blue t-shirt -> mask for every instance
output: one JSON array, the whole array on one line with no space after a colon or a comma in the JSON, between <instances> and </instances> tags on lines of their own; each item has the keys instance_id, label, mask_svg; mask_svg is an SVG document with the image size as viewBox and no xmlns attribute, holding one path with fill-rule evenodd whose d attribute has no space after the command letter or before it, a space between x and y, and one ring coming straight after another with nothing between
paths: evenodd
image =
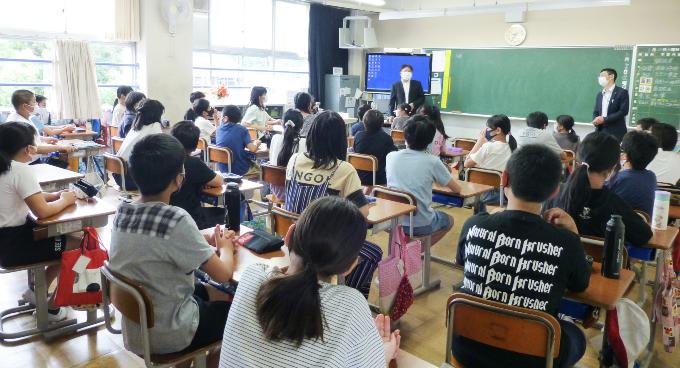
<instances>
[{"instance_id":1,"label":"blue t-shirt","mask_svg":"<svg viewBox=\"0 0 680 368\"><path fill-rule=\"evenodd\" d=\"M40 118L37 116L34 115L30 117L31 123L32 121L37 130L41 135L45 135L42 131L42 130L45 126L42 122Z\"/></svg>"},{"instance_id":2,"label":"blue t-shirt","mask_svg":"<svg viewBox=\"0 0 680 368\"><path fill-rule=\"evenodd\" d=\"M605 183L613 192L617 194L634 210L638 210L643 211L650 216L652 215L655 192L657 188L657 183L656 176L651 170L641 170L629 169L618 172L611 177L610 181Z\"/></svg>"},{"instance_id":3,"label":"blue t-shirt","mask_svg":"<svg viewBox=\"0 0 680 368\"><path fill-rule=\"evenodd\" d=\"M413 227L427 226L432 223L434 216L434 211L430 206L432 199L432 188L433 182L437 182L441 186L446 186L452 178L444 163L437 157L423 151L418 151L407 149L389 153L386 158L386 164L387 186L390 188L408 192L414 195L417 200L417 213L414 217ZM408 216L402 226L409 226Z\"/></svg>"},{"instance_id":4,"label":"blue t-shirt","mask_svg":"<svg viewBox=\"0 0 680 368\"><path fill-rule=\"evenodd\" d=\"M241 125L231 123L221 124L216 130L216 145L222 147L230 148L233 154L232 173L239 175L243 175L248 172L250 165L250 158L253 154L247 153L245 149L248 144L252 142L248 129ZM228 165L220 163L218 163L219 170L223 173L228 172Z\"/></svg>"},{"instance_id":5,"label":"blue t-shirt","mask_svg":"<svg viewBox=\"0 0 680 368\"><path fill-rule=\"evenodd\" d=\"M364 124L360 121L359 121L352 125L351 130L351 134L352 136L356 136L357 133L361 131L365 131L366 130Z\"/></svg>"}]
</instances>

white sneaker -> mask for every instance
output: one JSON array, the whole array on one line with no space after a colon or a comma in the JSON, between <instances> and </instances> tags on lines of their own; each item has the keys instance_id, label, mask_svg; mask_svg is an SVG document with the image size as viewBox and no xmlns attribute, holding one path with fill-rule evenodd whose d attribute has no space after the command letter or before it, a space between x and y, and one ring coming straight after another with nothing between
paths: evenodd
<instances>
[{"instance_id":1,"label":"white sneaker","mask_svg":"<svg viewBox=\"0 0 680 368\"><path fill-rule=\"evenodd\" d=\"M60 306L59 311L55 316L55 314L47 313L48 319L49 322L52 323L59 322L66 319L68 317L68 313L72 310L71 307L61 307ZM32 316L36 317L36 311L34 311Z\"/></svg>"},{"instance_id":2,"label":"white sneaker","mask_svg":"<svg viewBox=\"0 0 680 368\"><path fill-rule=\"evenodd\" d=\"M35 293L29 286L22 294L22 298L30 304L34 306L36 306L36 298Z\"/></svg>"}]
</instances>

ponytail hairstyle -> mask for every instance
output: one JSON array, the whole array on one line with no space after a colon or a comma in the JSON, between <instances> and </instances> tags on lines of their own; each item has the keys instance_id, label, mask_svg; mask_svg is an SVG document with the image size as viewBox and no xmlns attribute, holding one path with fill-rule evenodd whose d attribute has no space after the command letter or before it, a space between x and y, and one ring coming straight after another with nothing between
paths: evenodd
<instances>
[{"instance_id":1,"label":"ponytail hairstyle","mask_svg":"<svg viewBox=\"0 0 680 368\"><path fill-rule=\"evenodd\" d=\"M144 99L146 99L146 97L142 92L138 92L134 91L126 95L125 106L127 111L134 113L135 111L135 105Z\"/></svg>"},{"instance_id":2,"label":"ponytail hairstyle","mask_svg":"<svg viewBox=\"0 0 680 368\"><path fill-rule=\"evenodd\" d=\"M313 97L309 94L305 92L298 92L294 97L294 104L295 108L301 112L304 112L311 115L311 108Z\"/></svg>"},{"instance_id":3,"label":"ponytail hairstyle","mask_svg":"<svg viewBox=\"0 0 680 368\"><path fill-rule=\"evenodd\" d=\"M306 339L324 340L324 328L326 323L321 304L318 277L329 277L347 272L356 261L366 236L366 220L357 207L347 199L336 196L326 196L316 200L307 207L296 224L289 241L289 250L299 258L305 268L298 273L274 277L262 285L258 291L256 299L256 309L257 317L266 339L276 341L286 340L295 343L299 348Z\"/></svg>"},{"instance_id":4,"label":"ponytail hairstyle","mask_svg":"<svg viewBox=\"0 0 680 368\"><path fill-rule=\"evenodd\" d=\"M567 138L570 142L575 143L579 140L579 136L578 136L573 129L575 123L573 117L568 115L561 115L556 118L557 124L563 127L568 133Z\"/></svg>"},{"instance_id":5,"label":"ponytail hairstyle","mask_svg":"<svg viewBox=\"0 0 680 368\"><path fill-rule=\"evenodd\" d=\"M118 102L121 95L127 95L134 90L130 86L124 85L120 85L117 89L116 99L114 101L113 106L114 110Z\"/></svg>"},{"instance_id":6,"label":"ponytail hairstyle","mask_svg":"<svg viewBox=\"0 0 680 368\"><path fill-rule=\"evenodd\" d=\"M591 195L591 187L588 173L602 173L608 171L613 167L617 171L620 169L619 162L621 150L619 142L613 136L603 132L595 132L586 136L579 146L577 156L579 163L569 177L563 191L561 198L561 206L568 214L574 218L580 214L583 207L589 200Z\"/></svg>"},{"instance_id":7,"label":"ponytail hairstyle","mask_svg":"<svg viewBox=\"0 0 680 368\"><path fill-rule=\"evenodd\" d=\"M11 169L11 164L13 159L21 150L30 145L35 145L35 135L36 131L34 127L24 122L7 122L0 125L0 175L4 174Z\"/></svg>"},{"instance_id":8,"label":"ponytail hairstyle","mask_svg":"<svg viewBox=\"0 0 680 368\"><path fill-rule=\"evenodd\" d=\"M161 118L164 111L164 107L159 101L150 99L143 99L140 103L136 110L137 114L132 124L132 130L137 131L141 130L144 126L151 125L155 123L161 123Z\"/></svg>"},{"instance_id":9,"label":"ponytail hairstyle","mask_svg":"<svg viewBox=\"0 0 680 368\"><path fill-rule=\"evenodd\" d=\"M444 126L441 117L440 109L436 106L430 105L424 105L419 108L418 111L419 114L427 116L434 124L437 130L444 138L446 140L450 138L445 132Z\"/></svg>"},{"instance_id":10,"label":"ponytail hairstyle","mask_svg":"<svg viewBox=\"0 0 680 368\"><path fill-rule=\"evenodd\" d=\"M277 158L277 165L286 167L293 152L298 150L300 132L303 126L303 117L300 111L290 109L283 115L284 127L283 138L281 150Z\"/></svg>"},{"instance_id":11,"label":"ponytail hairstyle","mask_svg":"<svg viewBox=\"0 0 680 368\"><path fill-rule=\"evenodd\" d=\"M264 105L260 102L259 97L265 94L267 94L267 89L264 87L260 86L256 86L251 89L251 93L249 102L247 106L246 105L246 109L251 106L253 105L258 106L261 110L265 109Z\"/></svg>"},{"instance_id":12,"label":"ponytail hairstyle","mask_svg":"<svg viewBox=\"0 0 680 368\"><path fill-rule=\"evenodd\" d=\"M410 104L406 103L402 103L397 106L397 108L402 110L407 113L407 115L411 116L411 108Z\"/></svg>"},{"instance_id":13,"label":"ponytail hairstyle","mask_svg":"<svg viewBox=\"0 0 680 368\"><path fill-rule=\"evenodd\" d=\"M517 143L514 137L510 134L511 128L511 124L509 119L506 115L502 114L498 114L490 117L487 121L486 126L494 130L500 128L504 135L506 135L506 139L509 145L512 152L514 152L517 147Z\"/></svg>"}]
</instances>

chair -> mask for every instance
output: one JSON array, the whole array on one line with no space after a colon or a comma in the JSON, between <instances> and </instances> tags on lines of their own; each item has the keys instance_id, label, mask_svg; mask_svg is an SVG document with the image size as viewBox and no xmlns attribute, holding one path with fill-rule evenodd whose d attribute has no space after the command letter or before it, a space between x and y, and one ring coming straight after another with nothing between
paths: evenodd
<instances>
[{"instance_id":1,"label":"chair","mask_svg":"<svg viewBox=\"0 0 680 368\"><path fill-rule=\"evenodd\" d=\"M124 138L122 138L115 136L111 136L113 152L115 152L119 151L124 141Z\"/></svg>"},{"instance_id":2,"label":"chair","mask_svg":"<svg viewBox=\"0 0 680 368\"><path fill-rule=\"evenodd\" d=\"M272 185L285 186L286 178L286 167L276 166L268 164L261 164L260 169L260 181L268 183ZM278 205L283 205L286 203L284 201L280 201L273 193L266 196L269 201Z\"/></svg>"},{"instance_id":3,"label":"chair","mask_svg":"<svg viewBox=\"0 0 680 368\"><path fill-rule=\"evenodd\" d=\"M456 293L449 298L447 304L447 338L445 363L440 367L473 368L464 366L454 359L452 352L453 342L453 333L483 344L518 353L545 358L545 368L553 368L553 359L558 357L560 349L561 328L557 320L551 315L547 313L509 305L476 297L471 295Z\"/></svg>"},{"instance_id":4,"label":"chair","mask_svg":"<svg viewBox=\"0 0 680 368\"><path fill-rule=\"evenodd\" d=\"M231 165L233 161L233 156L232 152L229 148L225 147L220 147L213 145L207 145L207 163L220 163L227 164L228 168L228 172L231 173Z\"/></svg>"},{"instance_id":5,"label":"chair","mask_svg":"<svg viewBox=\"0 0 680 368\"><path fill-rule=\"evenodd\" d=\"M390 134L394 142L401 142L405 141L403 130L390 130Z\"/></svg>"},{"instance_id":6,"label":"chair","mask_svg":"<svg viewBox=\"0 0 680 368\"><path fill-rule=\"evenodd\" d=\"M354 137L347 137L348 145L348 149L351 148L353 148L354 144Z\"/></svg>"},{"instance_id":7,"label":"chair","mask_svg":"<svg viewBox=\"0 0 680 368\"><path fill-rule=\"evenodd\" d=\"M466 150L471 151L475 144L476 144L476 140L475 139L467 138L455 138L451 141L453 142L453 147L460 148L464 150Z\"/></svg>"},{"instance_id":8,"label":"chair","mask_svg":"<svg viewBox=\"0 0 680 368\"><path fill-rule=\"evenodd\" d=\"M290 226L295 223L299 219L300 215L299 215L276 207L272 209L271 228L272 234L274 235L278 234L280 236L285 237Z\"/></svg>"},{"instance_id":9,"label":"chair","mask_svg":"<svg viewBox=\"0 0 680 368\"><path fill-rule=\"evenodd\" d=\"M208 145L208 143L206 139L204 138L199 138L197 149L203 151L204 153L203 158L204 156L204 162L208 163L207 155L206 153Z\"/></svg>"},{"instance_id":10,"label":"chair","mask_svg":"<svg viewBox=\"0 0 680 368\"><path fill-rule=\"evenodd\" d=\"M432 236L444 230L443 229L436 232L417 236L413 235L407 236L407 241L424 239L424 244L421 250L424 252L423 261L423 285L414 291L414 296L420 295L426 292L440 287L441 280L430 281L430 265L432 257L431 254L431 240ZM381 186L375 186L370 194L374 197L417 206L417 200L413 194L406 192ZM409 214L410 228L409 234L413 234L413 216L418 212L415 210ZM390 232L389 245L392 241L392 232ZM388 253L391 247L388 246Z\"/></svg>"},{"instance_id":11,"label":"chair","mask_svg":"<svg viewBox=\"0 0 680 368\"><path fill-rule=\"evenodd\" d=\"M222 344L222 340L194 349L185 349L179 352L167 354L150 354L149 329L155 325L155 317L153 303L150 296L143 286L111 270L108 266L101 267L103 299L104 305L111 303L127 318L140 325L144 353L143 358L147 367L154 367L161 368L168 367L189 359L193 359L195 368L206 368L206 352ZM119 334L122 332L113 328L109 318L105 318L106 326L109 331L115 334ZM105 315L109 315L108 308L105 308Z\"/></svg>"},{"instance_id":12,"label":"chair","mask_svg":"<svg viewBox=\"0 0 680 368\"><path fill-rule=\"evenodd\" d=\"M376 186L376 178L378 167L378 161L376 157L371 155L362 154L356 153L347 153L347 160L356 170L360 170L372 172L373 175L372 186Z\"/></svg>"},{"instance_id":13,"label":"chair","mask_svg":"<svg viewBox=\"0 0 680 368\"><path fill-rule=\"evenodd\" d=\"M125 178L128 172L127 164L124 158L105 152L103 155L104 161L104 165L107 171L120 175L121 179L121 188L114 184L114 189L121 191L125 194L123 195L119 195L119 198L126 202L132 202L132 191L129 191L126 189Z\"/></svg>"},{"instance_id":14,"label":"chair","mask_svg":"<svg viewBox=\"0 0 680 368\"><path fill-rule=\"evenodd\" d=\"M500 195L499 206L505 208L504 199L504 194L502 183L502 172L498 170L479 168L468 168L465 173L465 181L470 182L492 186L496 189L500 189ZM486 204L486 207L496 208L498 206Z\"/></svg>"},{"instance_id":15,"label":"chair","mask_svg":"<svg viewBox=\"0 0 680 368\"><path fill-rule=\"evenodd\" d=\"M258 133L256 129L252 128L248 128L248 129L250 136L253 141L257 139L258 137Z\"/></svg>"}]
</instances>

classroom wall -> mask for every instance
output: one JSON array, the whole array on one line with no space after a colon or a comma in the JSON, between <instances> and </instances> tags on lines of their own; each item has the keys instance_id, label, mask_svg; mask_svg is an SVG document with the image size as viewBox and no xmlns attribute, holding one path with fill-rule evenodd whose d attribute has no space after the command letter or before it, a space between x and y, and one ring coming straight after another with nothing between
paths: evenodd
<instances>
[{"instance_id":1,"label":"classroom wall","mask_svg":"<svg viewBox=\"0 0 680 368\"><path fill-rule=\"evenodd\" d=\"M527 37L522 47L551 46L616 45L680 43L680 0L631 0L631 4L626 6L600 7L527 12L524 26L527 30ZM439 47L444 48L467 47L507 47L503 39L504 31L511 25L505 22L504 13L465 16L379 21L376 14L372 22L380 48L369 51L378 52L385 48L416 48ZM476 137L479 130L484 127L487 117L447 115L443 118L448 135L455 137ZM365 50L350 50L349 74L361 76L363 85ZM575 129L582 137L595 129L591 126L581 125ZM512 129L516 131L526 126L523 120L512 120ZM395 82L398 78L398 70L395 74ZM596 74L592 81L596 84Z\"/></svg>"},{"instance_id":2,"label":"classroom wall","mask_svg":"<svg viewBox=\"0 0 680 368\"><path fill-rule=\"evenodd\" d=\"M141 41L137 43L137 59L139 63L138 78L140 89L149 98L159 100L165 107L165 113L163 118L168 120L173 124L183 119L184 114L189 107L188 95L192 92L193 52L193 18L187 23L176 27L175 37L169 37L168 25L161 13L161 0L145 0L140 2L140 21Z\"/></svg>"}]
</instances>

